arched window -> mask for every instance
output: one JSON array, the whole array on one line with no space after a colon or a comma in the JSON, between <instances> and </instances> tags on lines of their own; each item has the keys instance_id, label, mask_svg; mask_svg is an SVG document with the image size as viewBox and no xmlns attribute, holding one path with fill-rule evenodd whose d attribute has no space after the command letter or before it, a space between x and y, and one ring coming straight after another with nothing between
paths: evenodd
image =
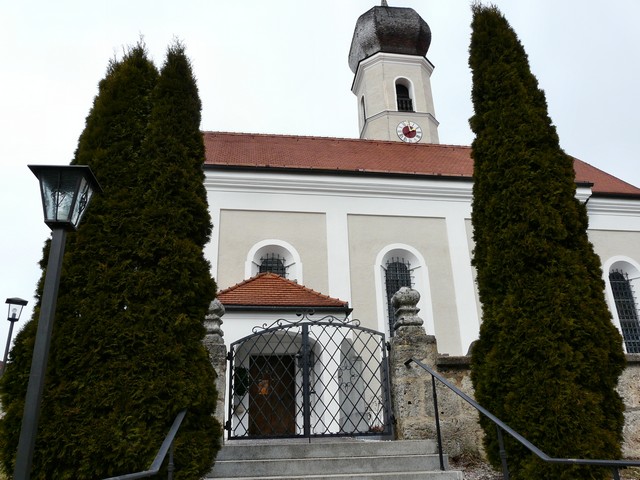
<instances>
[{"instance_id":1,"label":"arched window","mask_svg":"<svg viewBox=\"0 0 640 480\"><path fill-rule=\"evenodd\" d=\"M392 257L386 262L385 271L385 285L387 304L387 309L389 325L389 330L391 337L394 333L395 313L391 300L394 294L402 287L413 287L410 262L402 258L396 257Z\"/></svg>"},{"instance_id":2,"label":"arched window","mask_svg":"<svg viewBox=\"0 0 640 480\"><path fill-rule=\"evenodd\" d=\"M258 272L261 273L270 272L278 275L282 277L287 278L287 267L286 258L282 257L278 254L274 253L269 253L260 258L260 263L258 268Z\"/></svg>"},{"instance_id":3,"label":"arched window","mask_svg":"<svg viewBox=\"0 0 640 480\"><path fill-rule=\"evenodd\" d=\"M365 123L367 118L366 116L365 99L363 95L361 98L361 109L363 124Z\"/></svg>"},{"instance_id":4,"label":"arched window","mask_svg":"<svg viewBox=\"0 0 640 480\"><path fill-rule=\"evenodd\" d=\"M420 293L420 299L418 306L427 333L431 335L435 334L435 329L428 270L424 257L417 249L407 244L396 243L388 245L378 252L374 265L374 280L376 288L376 308L378 320L378 329L385 332L389 336L394 335L395 313L389 299L403 286L411 287Z\"/></svg>"},{"instance_id":5,"label":"arched window","mask_svg":"<svg viewBox=\"0 0 640 480\"><path fill-rule=\"evenodd\" d=\"M396 93L397 107L398 111L414 112L413 106L412 99L410 95L410 90L405 79L398 79L395 85Z\"/></svg>"},{"instance_id":6,"label":"arched window","mask_svg":"<svg viewBox=\"0 0 640 480\"><path fill-rule=\"evenodd\" d=\"M302 266L300 256L295 248L287 242L276 239L269 239L258 242L250 249L247 255L245 263L245 278L249 278L264 272L271 272L293 281L303 283L302 272Z\"/></svg>"},{"instance_id":7,"label":"arched window","mask_svg":"<svg viewBox=\"0 0 640 480\"><path fill-rule=\"evenodd\" d=\"M614 269L609 272L609 281L610 285L626 349L627 353L640 353L640 324L633 286L629 278L628 273L622 270Z\"/></svg>"}]
</instances>

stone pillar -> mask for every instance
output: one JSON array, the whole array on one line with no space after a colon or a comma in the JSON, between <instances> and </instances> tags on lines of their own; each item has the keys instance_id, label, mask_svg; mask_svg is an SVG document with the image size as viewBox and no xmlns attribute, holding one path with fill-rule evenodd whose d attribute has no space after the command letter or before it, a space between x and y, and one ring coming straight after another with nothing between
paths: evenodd
<instances>
[{"instance_id":1,"label":"stone pillar","mask_svg":"<svg viewBox=\"0 0 640 480\"><path fill-rule=\"evenodd\" d=\"M403 286L392 298L392 304L396 313L396 321L394 325L395 334L390 340L390 371L392 404L395 420L395 434L398 439L435 439L435 428L432 396L431 376L414 364L406 366L405 361L412 357L430 366L435 366L437 361L437 346L435 337L426 334L422 320L418 315L419 310L417 306L420 296L419 292Z\"/></svg>"},{"instance_id":2,"label":"stone pillar","mask_svg":"<svg viewBox=\"0 0 640 480\"><path fill-rule=\"evenodd\" d=\"M411 358L417 359L445 377L473 397L473 389L468 375L461 375L455 368L459 362L455 362L453 358L439 356L435 337L426 334L417 306L420 296L418 292L404 286L393 296L392 301L396 314L396 321L394 325L395 336L391 338L390 364L391 378L392 402L396 425L396 436L400 439L437 439L431 375L415 364L405 366L405 361ZM440 382L436 382L441 429L444 453L452 457L463 456L483 458L482 441L482 433L478 423L478 413ZM439 367L444 359L448 359L444 373ZM465 357L467 368L469 360Z\"/></svg>"},{"instance_id":3,"label":"stone pillar","mask_svg":"<svg viewBox=\"0 0 640 480\"><path fill-rule=\"evenodd\" d=\"M220 423L224 428L224 422L226 382L227 352L223 338L223 333L221 326L223 322L221 318L225 312L224 306L218 299L214 299L209 306L208 313L205 318L205 324L206 332L203 343L209 354L210 361L216 373L216 387L218 394L215 416Z\"/></svg>"}]
</instances>

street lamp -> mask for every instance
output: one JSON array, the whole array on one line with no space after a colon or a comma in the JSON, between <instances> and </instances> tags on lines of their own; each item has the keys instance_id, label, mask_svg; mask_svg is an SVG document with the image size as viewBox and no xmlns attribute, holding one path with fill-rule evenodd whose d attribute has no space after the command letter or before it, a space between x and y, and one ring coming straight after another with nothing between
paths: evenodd
<instances>
[{"instance_id":1,"label":"street lamp","mask_svg":"<svg viewBox=\"0 0 640 480\"><path fill-rule=\"evenodd\" d=\"M10 323L10 326L7 341L3 359L3 363L0 369L0 377L3 375L6 367L14 324L19 320L23 307L29 302L20 298L8 298L5 303L8 304L8 315L7 319Z\"/></svg>"},{"instance_id":2,"label":"street lamp","mask_svg":"<svg viewBox=\"0 0 640 480\"><path fill-rule=\"evenodd\" d=\"M29 167L39 180L44 214L44 221L52 229L52 236L45 279L40 306L40 315L37 330L18 446L13 480L28 480L30 475L46 369L57 299L60 275L67 231L76 230L94 193L102 191L96 179L88 166L56 166L30 165Z\"/></svg>"}]
</instances>

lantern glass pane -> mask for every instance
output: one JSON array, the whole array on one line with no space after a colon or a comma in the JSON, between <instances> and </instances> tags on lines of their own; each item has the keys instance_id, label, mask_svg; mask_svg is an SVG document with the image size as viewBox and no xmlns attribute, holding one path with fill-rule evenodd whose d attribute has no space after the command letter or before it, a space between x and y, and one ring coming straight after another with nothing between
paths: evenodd
<instances>
[{"instance_id":1,"label":"lantern glass pane","mask_svg":"<svg viewBox=\"0 0 640 480\"><path fill-rule=\"evenodd\" d=\"M74 196L77 180L77 175L72 173L70 176L66 171L66 175L56 171L46 171L41 174L42 195L44 204L45 221L50 222L69 222L74 202Z\"/></svg>"},{"instance_id":2,"label":"lantern glass pane","mask_svg":"<svg viewBox=\"0 0 640 480\"><path fill-rule=\"evenodd\" d=\"M73 226L77 228L86 210L86 208L93 194L93 190L90 184L85 177L81 177L79 184L79 187L76 201L74 207L71 218L71 222Z\"/></svg>"},{"instance_id":3,"label":"lantern glass pane","mask_svg":"<svg viewBox=\"0 0 640 480\"><path fill-rule=\"evenodd\" d=\"M28 303L27 301L19 298L10 298L5 301L8 305L8 313L7 320L12 321L16 321L19 319L24 306Z\"/></svg>"}]
</instances>

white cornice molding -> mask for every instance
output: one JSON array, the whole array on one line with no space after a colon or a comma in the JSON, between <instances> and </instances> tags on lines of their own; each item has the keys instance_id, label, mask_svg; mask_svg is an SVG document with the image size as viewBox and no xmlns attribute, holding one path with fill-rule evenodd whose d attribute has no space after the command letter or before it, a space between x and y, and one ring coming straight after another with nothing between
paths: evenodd
<instances>
[{"instance_id":1,"label":"white cornice molding","mask_svg":"<svg viewBox=\"0 0 640 480\"><path fill-rule=\"evenodd\" d=\"M602 197L591 197L587 204L587 208L589 219L589 230L601 230L612 231L610 230L633 232L640 232L640 200Z\"/></svg>"},{"instance_id":2,"label":"white cornice molding","mask_svg":"<svg viewBox=\"0 0 640 480\"><path fill-rule=\"evenodd\" d=\"M352 91L354 94L359 90L365 70L366 70L382 62L389 64L410 65L416 65L425 69L430 77L435 67L427 58L413 55L407 55L379 52L361 61L356 72L352 85Z\"/></svg>"},{"instance_id":3,"label":"white cornice molding","mask_svg":"<svg viewBox=\"0 0 640 480\"><path fill-rule=\"evenodd\" d=\"M588 211L590 215L605 215L628 216L640 218L640 200L620 198L596 197L591 196L587 204Z\"/></svg>"},{"instance_id":4,"label":"white cornice molding","mask_svg":"<svg viewBox=\"0 0 640 480\"><path fill-rule=\"evenodd\" d=\"M205 188L211 192L261 193L374 198L394 198L432 200L470 203L472 198L472 184L470 180L426 179L333 176L325 175L267 174L260 172L246 172L215 170L205 170Z\"/></svg>"},{"instance_id":5,"label":"white cornice molding","mask_svg":"<svg viewBox=\"0 0 640 480\"><path fill-rule=\"evenodd\" d=\"M397 121L401 121L407 118L408 116L417 121L422 118L426 119L437 127L439 126L439 122L431 113L427 112L412 112L402 111L388 110L384 110L370 116L366 119L369 123L381 117L397 118L396 122Z\"/></svg>"}]
</instances>

